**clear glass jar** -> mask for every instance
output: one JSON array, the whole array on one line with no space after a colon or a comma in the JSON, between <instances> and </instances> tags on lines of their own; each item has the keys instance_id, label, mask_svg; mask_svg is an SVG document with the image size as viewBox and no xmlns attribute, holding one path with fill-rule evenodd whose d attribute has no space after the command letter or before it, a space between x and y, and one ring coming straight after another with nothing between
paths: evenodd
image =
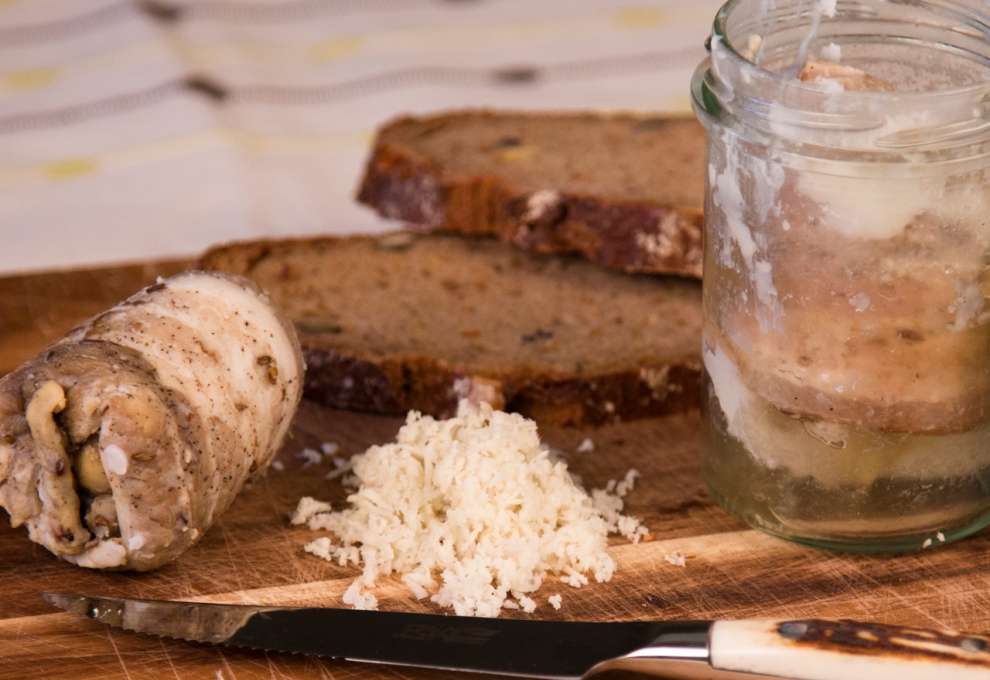
<instances>
[{"instance_id":1,"label":"clear glass jar","mask_svg":"<svg viewBox=\"0 0 990 680\"><path fill-rule=\"evenodd\" d=\"M731 0L717 13L709 53L692 82L693 106L709 133L704 275L704 362L705 372L703 473L718 501L750 525L795 541L843 550L898 551L927 548L968 535L990 523L990 201L990 15L986 1L938 0L830 0Z\"/></svg>"}]
</instances>

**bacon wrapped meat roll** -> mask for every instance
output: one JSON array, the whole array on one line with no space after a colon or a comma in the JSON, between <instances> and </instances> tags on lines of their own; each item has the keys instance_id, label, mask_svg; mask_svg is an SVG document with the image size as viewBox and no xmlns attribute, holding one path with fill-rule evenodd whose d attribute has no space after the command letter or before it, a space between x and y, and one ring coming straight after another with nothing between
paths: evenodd
<instances>
[{"instance_id":1,"label":"bacon wrapped meat roll","mask_svg":"<svg viewBox=\"0 0 990 680\"><path fill-rule=\"evenodd\" d=\"M170 561L192 546L227 508L250 477L266 469L285 436L301 395L304 365L295 331L256 287L242 279L214 273L188 272L154 284L77 328L0 381L0 502L14 526L26 525L31 539L65 560L89 568L150 570Z\"/></svg>"}]
</instances>

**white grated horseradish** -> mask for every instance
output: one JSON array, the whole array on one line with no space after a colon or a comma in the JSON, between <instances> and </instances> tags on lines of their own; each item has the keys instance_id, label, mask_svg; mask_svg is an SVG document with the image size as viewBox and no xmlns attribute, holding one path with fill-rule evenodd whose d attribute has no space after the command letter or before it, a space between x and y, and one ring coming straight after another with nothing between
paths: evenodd
<instances>
[{"instance_id":1,"label":"white grated horseradish","mask_svg":"<svg viewBox=\"0 0 990 680\"><path fill-rule=\"evenodd\" d=\"M638 475L635 470L589 495L572 477L565 462L556 457L540 441L535 423L517 414L496 411L486 404L475 406L462 399L457 416L443 421L411 411L393 443L374 447L351 459L356 490L348 497L349 506L334 513L328 504L303 497L291 522L332 533L308 543L305 551L341 565L362 565L363 571L344 593L343 602L357 608L377 608L377 598L370 591L379 579L396 573L417 599L426 598L461 615L497 616L503 608L518 608L531 613L538 606L531 596L551 574L572 587L611 580L616 564L606 550L610 531L638 542L647 532L637 519L622 515L623 497L631 491Z\"/></svg>"},{"instance_id":2,"label":"white grated horseradish","mask_svg":"<svg viewBox=\"0 0 990 680\"><path fill-rule=\"evenodd\" d=\"M334 456L331 459L335 469L325 475L325 479L332 480L343 477L352 471L351 461L342 457Z\"/></svg>"},{"instance_id":3,"label":"white grated horseradish","mask_svg":"<svg viewBox=\"0 0 990 680\"><path fill-rule=\"evenodd\" d=\"M595 447L593 440L589 438L584 438L580 443L576 449L576 452L581 453L586 453L594 451Z\"/></svg>"},{"instance_id":4,"label":"white grated horseradish","mask_svg":"<svg viewBox=\"0 0 990 680\"><path fill-rule=\"evenodd\" d=\"M318 451L312 448L307 447L300 451L296 456L298 458L304 461L303 467L309 467L313 465L318 465L322 462L323 458L322 454Z\"/></svg>"}]
</instances>

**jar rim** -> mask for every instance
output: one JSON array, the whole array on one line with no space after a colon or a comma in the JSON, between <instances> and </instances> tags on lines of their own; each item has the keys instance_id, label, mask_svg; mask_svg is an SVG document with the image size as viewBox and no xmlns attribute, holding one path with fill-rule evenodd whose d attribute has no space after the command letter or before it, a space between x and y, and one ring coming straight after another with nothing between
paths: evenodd
<instances>
[{"instance_id":1,"label":"jar rim","mask_svg":"<svg viewBox=\"0 0 990 680\"><path fill-rule=\"evenodd\" d=\"M756 70L763 75L782 80L786 75L765 68L747 58L736 46L729 36L728 25L731 13L747 0L727 0L715 14L710 41L714 43L716 38L724 46L729 56L743 68ZM984 81L967 85L928 90L921 92L870 90L855 90L843 92L842 96L853 98L900 99L922 98L936 96L978 95L990 92L990 57L986 64L989 73ZM985 39L990 42L990 14L979 14L976 9L954 0L940 0L937 5L938 9L961 15L968 15L970 25L977 24ZM933 4L928 0L885 0L890 4L918 7ZM798 85L813 91L818 89L810 85ZM838 2L837 6L842 6L846 3ZM820 0L811 0L812 5Z\"/></svg>"},{"instance_id":2,"label":"jar rim","mask_svg":"<svg viewBox=\"0 0 990 680\"><path fill-rule=\"evenodd\" d=\"M700 117L736 120L752 137L788 141L806 146L812 138L824 148L872 152L886 158L907 154L987 155L990 151L990 53L983 57L982 44L990 44L990 14L956 0L886 0L881 6L899 11L931 11L940 19L965 17L968 22L962 31L953 24L925 24L925 30L954 32L956 43L941 39L936 46L940 51L972 61L974 56L979 67L976 82L942 89L881 91L833 89L797 78L797 69L773 70L759 64L754 56L747 57L731 37L730 23L736 10L754 0L728 0L717 12L707 46L711 55L698 69L692 83L693 104ZM834 22L876 17L875 5L847 0L837 2ZM801 12L788 18L817 20L812 12L821 10L821 0L785 2L774 9L799 7ZM899 17L884 16L877 23L917 26ZM806 22L789 26L768 24L781 31L811 26ZM965 47L974 43L981 45L979 53ZM897 126L889 124L896 115L901 119ZM837 33L832 36L841 40L845 34ZM851 43L859 33L850 32ZM765 31L763 36L774 35L773 31ZM890 44L901 45L893 37Z\"/></svg>"}]
</instances>

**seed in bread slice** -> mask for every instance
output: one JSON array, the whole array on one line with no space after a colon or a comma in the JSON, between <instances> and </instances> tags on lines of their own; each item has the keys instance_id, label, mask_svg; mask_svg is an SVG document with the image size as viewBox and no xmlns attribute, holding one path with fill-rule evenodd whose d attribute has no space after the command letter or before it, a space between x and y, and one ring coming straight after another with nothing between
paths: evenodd
<instances>
[{"instance_id":1,"label":"seed in bread slice","mask_svg":"<svg viewBox=\"0 0 990 680\"><path fill-rule=\"evenodd\" d=\"M667 273L700 278L705 165L704 129L692 117L575 113L530 113L471 111L421 117L401 117L379 131L357 198L384 216L421 226L471 234L491 234L529 250L546 253L578 253L599 264L628 271Z\"/></svg>"},{"instance_id":2,"label":"seed in bread slice","mask_svg":"<svg viewBox=\"0 0 990 680\"><path fill-rule=\"evenodd\" d=\"M449 415L462 397L517 411L546 423L582 425L664 414L696 407L699 399L701 305L699 284L678 278L620 274L597 267L578 258L529 254L492 239L396 232L380 237L355 237L237 243L209 250L200 262L204 268L245 275L260 285L297 325L307 363L306 397L334 407L398 414L414 409L434 415Z\"/></svg>"}]
</instances>

